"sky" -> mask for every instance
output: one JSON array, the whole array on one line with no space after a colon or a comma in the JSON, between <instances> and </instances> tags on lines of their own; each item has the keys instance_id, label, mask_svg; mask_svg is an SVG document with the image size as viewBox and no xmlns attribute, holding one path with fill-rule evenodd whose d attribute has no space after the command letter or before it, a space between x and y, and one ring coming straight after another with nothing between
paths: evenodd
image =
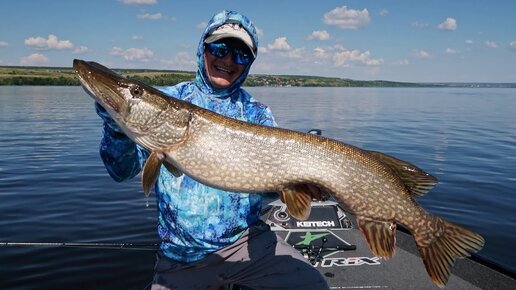
<instances>
[{"instance_id":1,"label":"sky","mask_svg":"<svg viewBox=\"0 0 516 290\"><path fill-rule=\"evenodd\" d=\"M196 71L195 52L202 32L211 16L223 10L235 10L249 17L257 28L259 35L259 52L250 74L274 74L309 75L346 78L358 80L382 80L412 82L516 82L516 1L512 0L364 0L360 1L302 0L251 1L245 0L218 1L178 0L1 0L0 5L0 66L32 66L71 67L74 58L96 61L112 68L134 68Z\"/></svg>"}]
</instances>

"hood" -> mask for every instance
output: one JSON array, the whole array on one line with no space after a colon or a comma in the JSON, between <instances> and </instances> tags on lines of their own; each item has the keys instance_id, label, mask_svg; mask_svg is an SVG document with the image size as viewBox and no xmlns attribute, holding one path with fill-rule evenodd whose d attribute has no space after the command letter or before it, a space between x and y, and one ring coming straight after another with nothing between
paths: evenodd
<instances>
[{"instance_id":1,"label":"hood","mask_svg":"<svg viewBox=\"0 0 516 290\"><path fill-rule=\"evenodd\" d=\"M255 55L257 55L258 39L255 27L247 17L235 11L223 11L213 16L213 17L209 22L202 35L197 50L197 60L198 68L195 81L197 86L205 93L216 97L223 98L229 97L237 93L243 83L247 77L251 66L254 60L248 65L240 76L230 87L220 90L215 90L209 81L204 66L204 42L208 35L209 35L220 26L226 23L239 23L249 34L253 42Z\"/></svg>"}]
</instances>

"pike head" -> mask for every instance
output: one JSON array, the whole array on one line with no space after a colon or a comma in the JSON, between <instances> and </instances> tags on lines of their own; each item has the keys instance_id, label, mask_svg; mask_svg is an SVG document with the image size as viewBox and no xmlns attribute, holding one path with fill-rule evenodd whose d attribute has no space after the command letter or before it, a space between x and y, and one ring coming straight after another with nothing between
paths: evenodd
<instances>
[{"instance_id":1,"label":"pike head","mask_svg":"<svg viewBox=\"0 0 516 290\"><path fill-rule=\"evenodd\" d=\"M126 78L95 62L91 62L75 59L72 65L83 87L93 99L106 109L109 114L129 138L151 151L158 150L171 146L180 142L184 139L189 120L189 112L184 109L181 102L166 95L157 89L138 81Z\"/></svg>"}]
</instances>

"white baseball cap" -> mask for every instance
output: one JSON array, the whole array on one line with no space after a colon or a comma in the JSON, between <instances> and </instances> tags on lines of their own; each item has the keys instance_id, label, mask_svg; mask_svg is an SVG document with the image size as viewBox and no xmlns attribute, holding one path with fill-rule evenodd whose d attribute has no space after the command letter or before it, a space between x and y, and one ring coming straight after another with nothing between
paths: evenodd
<instances>
[{"instance_id":1,"label":"white baseball cap","mask_svg":"<svg viewBox=\"0 0 516 290\"><path fill-rule=\"evenodd\" d=\"M219 27L214 31L205 39L205 43L212 43L225 38L235 38L240 40L249 47L250 50L254 57L256 57L254 51L254 47L253 42L251 37L248 33L240 24L236 23L226 23Z\"/></svg>"}]
</instances>

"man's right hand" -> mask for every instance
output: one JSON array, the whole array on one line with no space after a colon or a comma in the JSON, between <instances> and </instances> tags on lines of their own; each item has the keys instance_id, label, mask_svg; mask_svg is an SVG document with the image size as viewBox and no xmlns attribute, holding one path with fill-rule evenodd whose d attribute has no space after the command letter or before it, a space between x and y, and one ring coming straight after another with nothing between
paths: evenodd
<instances>
[{"instance_id":1,"label":"man's right hand","mask_svg":"<svg viewBox=\"0 0 516 290\"><path fill-rule=\"evenodd\" d=\"M108 127L115 132L120 134L124 134L122 130L111 117L105 108L104 108L97 102L95 102L95 106L96 112L101 118Z\"/></svg>"}]
</instances>

